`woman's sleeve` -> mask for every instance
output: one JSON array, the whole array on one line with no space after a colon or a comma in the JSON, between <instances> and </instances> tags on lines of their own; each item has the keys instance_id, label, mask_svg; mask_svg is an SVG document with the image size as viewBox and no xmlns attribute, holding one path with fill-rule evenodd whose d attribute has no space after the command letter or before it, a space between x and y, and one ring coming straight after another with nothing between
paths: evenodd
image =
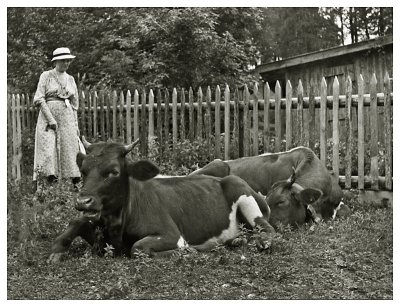
<instances>
[{"instance_id":1,"label":"woman's sleeve","mask_svg":"<svg viewBox=\"0 0 400 307\"><path fill-rule=\"evenodd\" d=\"M41 110L45 117L49 125L50 124L56 124L56 122L49 108L45 98L47 77L46 73L45 72L41 74L37 88L34 98L33 102L35 106L40 106Z\"/></svg>"}]
</instances>

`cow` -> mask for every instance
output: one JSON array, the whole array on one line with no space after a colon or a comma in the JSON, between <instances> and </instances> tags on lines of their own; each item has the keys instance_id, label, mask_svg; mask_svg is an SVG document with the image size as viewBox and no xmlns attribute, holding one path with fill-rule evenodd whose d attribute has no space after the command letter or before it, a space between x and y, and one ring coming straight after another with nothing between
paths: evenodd
<instances>
[{"instance_id":1,"label":"cow","mask_svg":"<svg viewBox=\"0 0 400 307\"><path fill-rule=\"evenodd\" d=\"M148 160L133 161L127 155L134 147L138 141L128 145L102 142L91 144L83 139L87 154L78 153L77 161L82 177L83 185L77 197L75 208L83 213L82 216L70 222L66 230L56 238L51 248L50 262L58 262L76 237L80 236L92 246L95 241L95 228L100 225L104 230L104 241L113 246L116 254L125 253L133 256L138 250L153 256L163 256L168 255L178 248L189 246L199 251L208 251L219 244L230 243L239 235L241 223L261 231L256 244L261 249L268 249L271 244L275 231L269 222L270 210L264 198L250 188L244 180L231 174L222 178L203 175L196 176L155 178L159 173L159 168Z\"/></svg>"},{"instance_id":2,"label":"cow","mask_svg":"<svg viewBox=\"0 0 400 307\"><path fill-rule=\"evenodd\" d=\"M279 224L296 226L311 220L317 222L335 217L337 211L342 205L343 192L338 184L337 176L329 171L310 148L304 147L298 147L288 151L277 153L271 153L225 161L215 160L198 170L194 171L191 175L197 175L202 174L223 177L230 175L237 175L246 181L252 189L264 195L271 210L270 222L275 228Z\"/></svg>"}]
</instances>

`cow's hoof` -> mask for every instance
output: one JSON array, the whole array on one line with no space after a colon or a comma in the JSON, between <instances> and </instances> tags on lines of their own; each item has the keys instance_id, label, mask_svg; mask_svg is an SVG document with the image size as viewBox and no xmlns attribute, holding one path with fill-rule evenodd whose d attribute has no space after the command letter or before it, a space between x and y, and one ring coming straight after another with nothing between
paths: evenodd
<instances>
[{"instance_id":1,"label":"cow's hoof","mask_svg":"<svg viewBox=\"0 0 400 307\"><path fill-rule=\"evenodd\" d=\"M47 261L47 263L57 263L61 262L62 256L63 258L64 253L52 253L49 257Z\"/></svg>"}]
</instances>

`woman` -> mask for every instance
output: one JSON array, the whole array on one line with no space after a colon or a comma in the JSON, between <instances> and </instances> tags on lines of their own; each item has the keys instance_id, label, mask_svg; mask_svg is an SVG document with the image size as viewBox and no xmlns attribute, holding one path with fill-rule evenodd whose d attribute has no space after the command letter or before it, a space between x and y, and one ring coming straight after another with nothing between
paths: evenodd
<instances>
[{"instance_id":1,"label":"woman","mask_svg":"<svg viewBox=\"0 0 400 307\"><path fill-rule=\"evenodd\" d=\"M77 111L79 104L77 87L74 78L66 72L71 62L76 57L70 54L69 48L57 48L53 53L53 57L51 61L54 63L54 69L46 71L41 74L33 102L35 106L40 106L40 110L37 121L35 137L34 169L33 180L37 182L39 173L46 176L48 181L52 182L60 177L72 179L74 185L79 181L80 173L76 163L76 156L79 150L78 138L79 134L77 119Z\"/></svg>"}]
</instances>

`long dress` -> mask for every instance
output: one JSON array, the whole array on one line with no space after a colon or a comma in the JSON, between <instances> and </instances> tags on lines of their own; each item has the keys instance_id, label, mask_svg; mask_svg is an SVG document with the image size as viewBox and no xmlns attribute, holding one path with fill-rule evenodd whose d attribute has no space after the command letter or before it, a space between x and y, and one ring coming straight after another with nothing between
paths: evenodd
<instances>
[{"instance_id":1,"label":"long dress","mask_svg":"<svg viewBox=\"0 0 400 307\"><path fill-rule=\"evenodd\" d=\"M39 173L45 176L51 176L66 178L80 177L80 172L76 162L76 157L79 150L78 138L79 134L77 118L77 111L79 104L77 87L73 77L65 73L66 83L63 85L60 81L54 68L53 70L46 71L41 74L34 98L34 105L40 106L40 110L37 122L35 136L34 165L33 180L37 180ZM57 131L48 128L48 124L57 124Z\"/></svg>"}]
</instances>

